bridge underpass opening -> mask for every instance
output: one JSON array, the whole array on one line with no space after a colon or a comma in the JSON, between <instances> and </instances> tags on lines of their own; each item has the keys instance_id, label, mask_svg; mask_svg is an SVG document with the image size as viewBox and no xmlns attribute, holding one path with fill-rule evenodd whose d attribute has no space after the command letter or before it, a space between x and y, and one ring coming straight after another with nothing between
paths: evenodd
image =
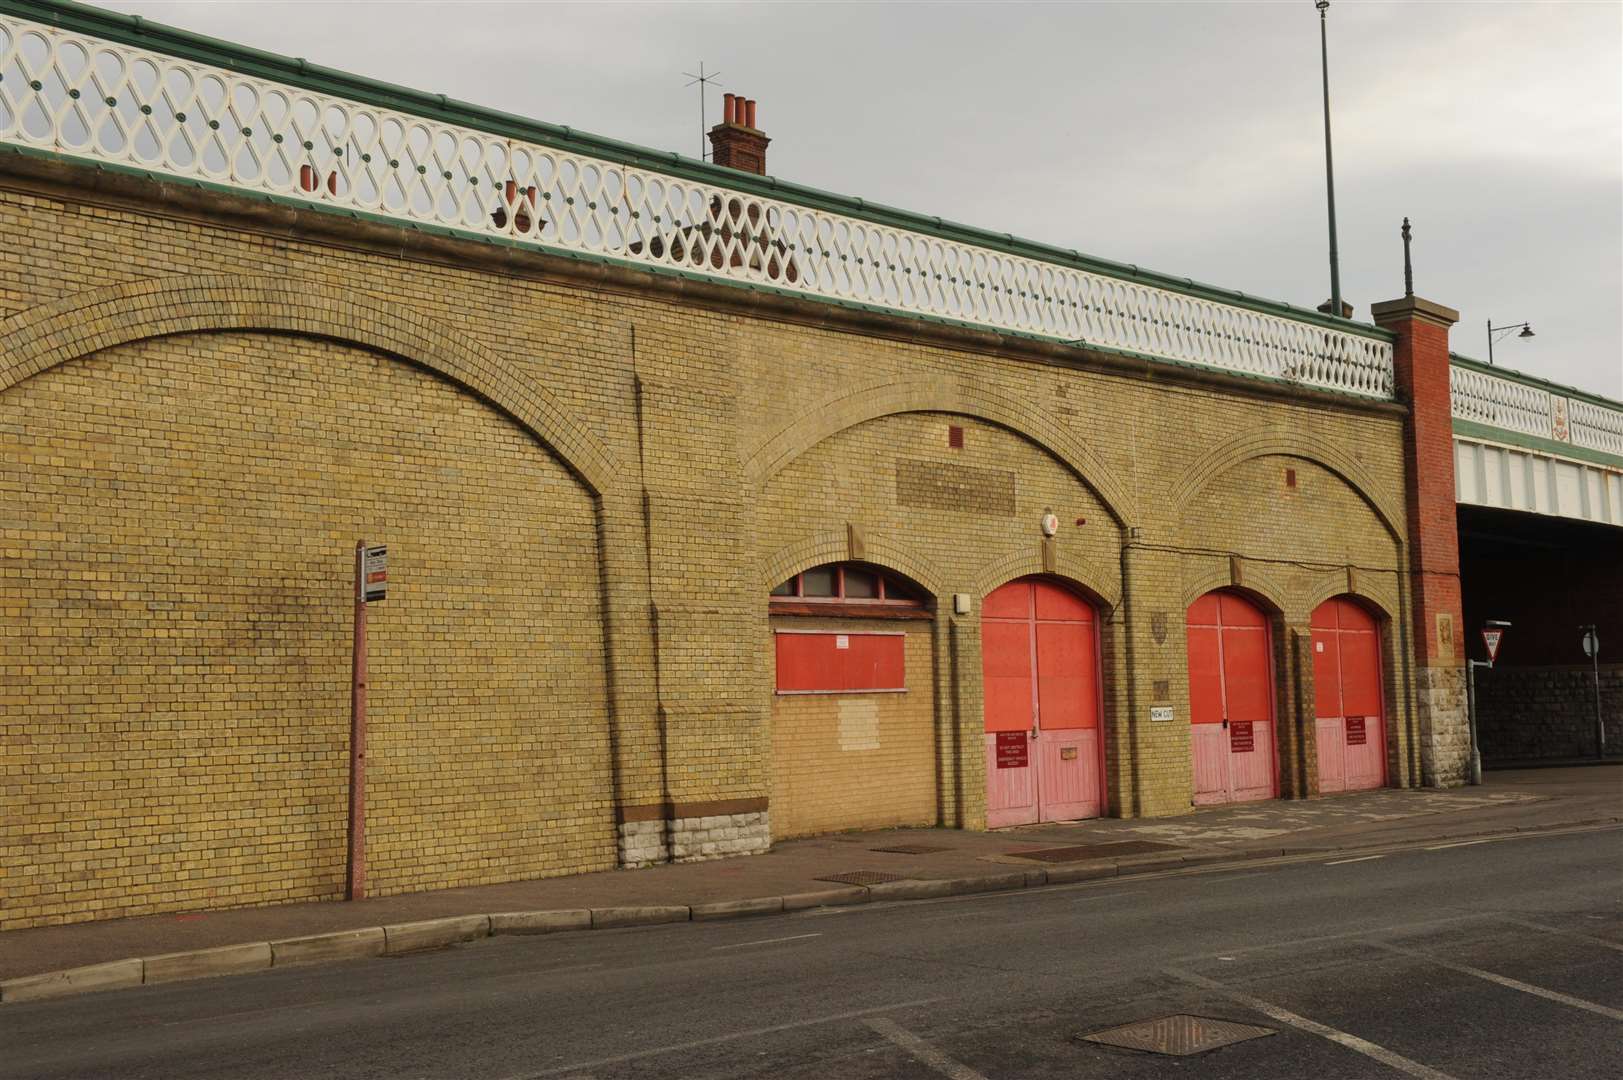
<instances>
[{"instance_id":1,"label":"bridge underpass opening","mask_svg":"<svg viewBox=\"0 0 1623 1080\"><path fill-rule=\"evenodd\" d=\"M1463 505L1457 508L1466 653L1473 660L1487 659L1480 631L1486 619L1509 620L1493 670L1476 670L1478 734L1484 765L1493 768L1529 762L1596 758L1598 748L1596 674L1599 682L1599 712L1604 721L1606 757L1623 757L1623 528L1536 514ZM1598 667L1583 652L1581 626L1594 624L1601 646Z\"/></svg>"}]
</instances>

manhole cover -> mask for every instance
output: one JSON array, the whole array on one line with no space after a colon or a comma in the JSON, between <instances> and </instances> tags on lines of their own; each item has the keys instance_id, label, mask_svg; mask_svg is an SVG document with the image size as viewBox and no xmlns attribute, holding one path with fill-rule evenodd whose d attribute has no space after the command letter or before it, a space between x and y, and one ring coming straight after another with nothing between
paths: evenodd
<instances>
[{"instance_id":1,"label":"manhole cover","mask_svg":"<svg viewBox=\"0 0 1623 1080\"><path fill-rule=\"evenodd\" d=\"M1176 1014L1121 1026L1090 1034L1077 1036L1080 1040L1150 1053L1175 1056L1195 1055L1239 1042L1275 1034L1271 1029L1230 1021L1185 1014Z\"/></svg>"},{"instance_id":2,"label":"manhole cover","mask_svg":"<svg viewBox=\"0 0 1623 1080\"><path fill-rule=\"evenodd\" d=\"M820 877L813 880L834 882L855 885L866 885L905 880L907 876L879 871L859 870Z\"/></svg>"},{"instance_id":3,"label":"manhole cover","mask_svg":"<svg viewBox=\"0 0 1623 1080\"><path fill-rule=\"evenodd\" d=\"M875 848L869 850L880 853L890 853L918 855L941 852L951 849L947 847L926 845L896 845L898 846Z\"/></svg>"},{"instance_id":4,"label":"manhole cover","mask_svg":"<svg viewBox=\"0 0 1623 1080\"><path fill-rule=\"evenodd\" d=\"M1147 841L1127 841L1107 844L1072 846L1010 852L1015 857L1046 862L1070 862L1091 859L1131 855L1176 849L1176 845Z\"/></svg>"}]
</instances>

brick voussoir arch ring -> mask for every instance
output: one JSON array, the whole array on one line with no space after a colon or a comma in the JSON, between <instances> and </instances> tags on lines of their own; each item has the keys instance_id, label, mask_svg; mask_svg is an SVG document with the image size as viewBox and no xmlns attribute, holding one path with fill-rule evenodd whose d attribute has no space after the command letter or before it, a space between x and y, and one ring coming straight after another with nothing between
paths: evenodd
<instances>
[{"instance_id":1,"label":"brick voussoir arch ring","mask_svg":"<svg viewBox=\"0 0 1623 1080\"><path fill-rule=\"evenodd\" d=\"M763 598L770 590L797 573L822 564L848 561L848 537L845 531L828 530L815 533L780 549L763 563L761 594ZM938 599L943 593L942 576L928 560L882 536L869 535L864 539L865 557L860 561L895 571L911 579Z\"/></svg>"},{"instance_id":2,"label":"brick voussoir arch ring","mask_svg":"<svg viewBox=\"0 0 1623 1080\"><path fill-rule=\"evenodd\" d=\"M1292 610L1291 599L1270 574L1249 561L1245 566L1244 583L1234 586L1228 567L1213 568L1188 581L1183 589L1183 602L1186 609L1202 596L1217 589L1230 589L1249 594L1271 612L1289 620L1298 614Z\"/></svg>"},{"instance_id":3,"label":"brick voussoir arch ring","mask_svg":"<svg viewBox=\"0 0 1623 1080\"><path fill-rule=\"evenodd\" d=\"M1069 430L1016 397L968 382L939 377L923 377L904 380L883 380L852 387L833 395L764 441L744 459L745 478L758 489L802 453L831 436L863 422L897 414L926 412L958 414L991 422L1033 442L1053 455L1082 482L1094 491L1123 530L1137 523L1136 505L1127 486L1121 484L1092 449Z\"/></svg>"},{"instance_id":4,"label":"brick voussoir arch ring","mask_svg":"<svg viewBox=\"0 0 1623 1080\"><path fill-rule=\"evenodd\" d=\"M1324 440L1284 428L1270 427L1242 433L1202 456L1198 465L1189 471L1170 495L1170 505L1181 519L1189 501L1219 475L1231 468L1254 458L1273 455L1295 457L1320 465L1339 476L1372 508L1393 538L1401 545L1404 540L1404 515L1401 505L1394 504L1388 496L1378 494L1379 489L1364 467L1336 446Z\"/></svg>"},{"instance_id":5,"label":"brick voussoir arch ring","mask_svg":"<svg viewBox=\"0 0 1623 1080\"><path fill-rule=\"evenodd\" d=\"M1096 562L1083 556L1061 550L1056 553L1055 567L1051 574L1079 585L1095 596L1103 607L1101 615L1107 615L1115 610L1119 602L1117 579ZM976 597L983 598L1002 585L1021 577L1048 574L1039 555L1033 552L1021 551L997 560L980 573L975 585Z\"/></svg>"},{"instance_id":6,"label":"brick voussoir arch ring","mask_svg":"<svg viewBox=\"0 0 1623 1080\"><path fill-rule=\"evenodd\" d=\"M185 333L263 331L320 337L365 348L426 368L454 382L506 414L554 453L593 495L600 497L612 488L618 469L613 455L594 435L571 419L545 389L513 374L497 357L450 326L369 295L300 280L268 276L204 275L149 279L85 291L22 312L0 322L0 393L26 378L91 353L140 340Z\"/></svg>"}]
</instances>

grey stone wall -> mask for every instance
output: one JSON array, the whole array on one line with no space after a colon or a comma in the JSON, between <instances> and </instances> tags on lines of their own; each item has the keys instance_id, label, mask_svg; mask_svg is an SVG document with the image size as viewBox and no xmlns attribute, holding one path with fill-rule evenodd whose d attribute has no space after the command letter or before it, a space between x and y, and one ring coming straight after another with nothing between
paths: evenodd
<instances>
[{"instance_id":1,"label":"grey stone wall","mask_svg":"<svg viewBox=\"0 0 1623 1080\"><path fill-rule=\"evenodd\" d=\"M1478 732L1485 765L1514 761L1594 757L1596 750L1594 679L1590 665L1524 667L1502 666L1477 672ZM1600 666L1601 711L1606 727L1607 757L1623 757L1623 663Z\"/></svg>"}]
</instances>

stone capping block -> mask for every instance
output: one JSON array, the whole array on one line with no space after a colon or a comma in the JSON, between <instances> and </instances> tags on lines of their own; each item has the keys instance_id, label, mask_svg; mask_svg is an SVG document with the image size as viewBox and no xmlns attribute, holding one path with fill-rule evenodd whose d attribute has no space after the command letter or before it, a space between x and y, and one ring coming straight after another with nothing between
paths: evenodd
<instances>
[{"instance_id":1,"label":"stone capping block","mask_svg":"<svg viewBox=\"0 0 1623 1080\"><path fill-rule=\"evenodd\" d=\"M383 926L336 932L274 941L270 943L273 967L279 967L326 963L379 956L384 952L386 936Z\"/></svg>"},{"instance_id":2,"label":"stone capping block","mask_svg":"<svg viewBox=\"0 0 1623 1080\"><path fill-rule=\"evenodd\" d=\"M269 968L272 963L272 948L269 942L257 942L148 957L144 959L144 983L153 984L214 976L245 973Z\"/></svg>"},{"instance_id":3,"label":"stone capping block","mask_svg":"<svg viewBox=\"0 0 1623 1080\"><path fill-rule=\"evenodd\" d=\"M491 935L522 934L538 934L587 929L593 927L591 909L569 909L565 910L540 910L493 913L489 916Z\"/></svg>"},{"instance_id":4,"label":"stone capping block","mask_svg":"<svg viewBox=\"0 0 1623 1080\"><path fill-rule=\"evenodd\" d=\"M691 909L686 906L644 906L636 907L591 908L591 928L605 928L650 925L688 921L691 917Z\"/></svg>"},{"instance_id":5,"label":"stone capping block","mask_svg":"<svg viewBox=\"0 0 1623 1080\"><path fill-rule=\"evenodd\" d=\"M717 920L743 916L781 913L784 909L784 898L780 896L752 898L733 901L724 901L693 905L691 909L691 917L693 921Z\"/></svg>"},{"instance_id":6,"label":"stone capping block","mask_svg":"<svg viewBox=\"0 0 1623 1080\"><path fill-rule=\"evenodd\" d=\"M870 898L868 889L863 886L848 886L790 894L782 897L784 911L795 911L828 906L842 906L867 902Z\"/></svg>"},{"instance_id":7,"label":"stone capping block","mask_svg":"<svg viewBox=\"0 0 1623 1080\"><path fill-rule=\"evenodd\" d=\"M393 955L445 947L489 936L491 921L488 915L443 918L384 926L385 938L384 955Z\"/></svg>"},{"instance_id":8,"label":"stone capping block","mask_svg":"<svg viewBox=\"0 0 1623 1080\"><path fill-rule=\"evenodd\" d=\"M116 989L140 985L144 980L144 960L136 958L49 972L0 981L0 1002L10 1003L40 1000L101 990Z\"/></svg>"}]
</instances>

